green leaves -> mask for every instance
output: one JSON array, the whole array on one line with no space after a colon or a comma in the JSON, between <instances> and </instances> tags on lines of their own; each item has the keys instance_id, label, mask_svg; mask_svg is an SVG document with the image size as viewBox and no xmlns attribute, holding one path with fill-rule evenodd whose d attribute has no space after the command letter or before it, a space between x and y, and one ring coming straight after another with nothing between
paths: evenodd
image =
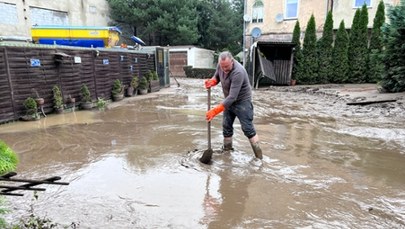
<instances>
[{"instance_id":1,"label":"green leaves","mask_svg":"<svg viewBox=\"0 0 405 229\"><path fill-rule=\"evenodd\" d=\"M383 79L380 83L385 90L389 92L398 92L405 91L405 45L403 45L405 42L405 1L401 1L399 5L389 9L388 16L390 24L385 24L382 28L383 40L383 44L385 48L382 52L381 56L384 64L384 74Z\"/></svg>"},{"instance_id":2,"label":"green leaves","mask_svg":"<svg viewBox=\"0 0 405 229\"><path fill-rule=\"evenodd\" d=\"M3 175L7 173L15 170L17 165L19 161L17 155L4 141L0 140L0 175Z\"/></svg>"},{"instance_id":3,"label":"green leaves","mask_svg":"<svg viewBox=\"0 0 405 229\"><path fill-rule=\"evenodd\" d=\"M243 23L242 19L243 13L243 0L236 0L231 3L226 0L108 0L110 7L111 18L122 28L123 34L122 41L133 35L137 36L144 40L148 45L197 45L205 48L217 50L227 49L235 53L241 50ZM132 42L128 38L128 43Z\"/></svg>"}]
</instances>

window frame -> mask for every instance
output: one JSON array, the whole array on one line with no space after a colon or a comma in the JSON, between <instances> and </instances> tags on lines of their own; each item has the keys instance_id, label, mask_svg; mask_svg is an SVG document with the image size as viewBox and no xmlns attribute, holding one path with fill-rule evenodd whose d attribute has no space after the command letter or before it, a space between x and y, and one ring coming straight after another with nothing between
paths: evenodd
<instances>
[{"instance_id":1,"label":"window frame","mask_svg":"<svg viewBox=\"0 0 405 229\"><path fill-rule=\"evenodd\" d=\"M264 4L262 0L256 0L253 5L252 8L252 23L263 23L264 19ZM255 17L255 13L257 12L257 17ZM262 5L257 5L257 4L261 4Z\"/></svg>"},{"instance_id":2,"label":"window frame","mask_svg":"<svg viewBox=\"0 0 405 229\"><path fill-rule=\"evenodd\" d=\"M353 4L353 8L357 9L358 8L362 8L363 4L358 6L356 6L356 1L358 0L354 0ZM373 0L362 0L365 1L369 1L369 4L367 4L367 8L371 8L372 6Z\"/></svg>"},{"instance_id":3,"label":"window frame","mask_svg":"<svg viewBox=\"0 0 405 229\"><path fill-rule=\"evenodd\" d=\"M292 3L290 3L288 2L292 0L285 0L284 3L284 20L293 20L298 19L299 11L300 0L295 0L297 1L296 6L297 4L296 9L296 13L295 17L288 17L288 5Z\"/></svg>"}]
</instances>

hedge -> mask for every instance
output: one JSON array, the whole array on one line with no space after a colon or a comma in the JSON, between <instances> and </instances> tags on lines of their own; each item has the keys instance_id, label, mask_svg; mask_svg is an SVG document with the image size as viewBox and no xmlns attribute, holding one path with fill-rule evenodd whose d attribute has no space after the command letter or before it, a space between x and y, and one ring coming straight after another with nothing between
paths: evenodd
<instances>
[{"instance_id":1,"label":"hedge","mask_svg":"<svg viewBox=\"0 0 405 229\"><path fill-rule=\"evenodd\" d=\"M187 78L194 78L201 79L210 78L215 74L215 70L217 69L211 68L194 68L191 66L184 66L183 68L185 72Z\"/></svg>"}]
</instances>

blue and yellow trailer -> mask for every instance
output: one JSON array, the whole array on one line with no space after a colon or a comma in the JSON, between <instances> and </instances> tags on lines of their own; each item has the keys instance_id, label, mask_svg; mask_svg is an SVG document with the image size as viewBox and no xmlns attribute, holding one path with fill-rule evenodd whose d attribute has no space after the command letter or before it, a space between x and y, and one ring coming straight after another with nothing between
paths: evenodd
<instances>
[{"instance_id":1,"label":"blue and yellow trailer","mask_svg":"<svg viewBox=\"0 0 405 229\"><path fill-rule=\"evenodd\" d=\"M118 28L113 26L109 27L78 26L33 26L31 29L31 35L34 42L40 44L52 44L72 46L87 47L112 47L117 45L121 32Z\"/></svg>"}]
</instances>

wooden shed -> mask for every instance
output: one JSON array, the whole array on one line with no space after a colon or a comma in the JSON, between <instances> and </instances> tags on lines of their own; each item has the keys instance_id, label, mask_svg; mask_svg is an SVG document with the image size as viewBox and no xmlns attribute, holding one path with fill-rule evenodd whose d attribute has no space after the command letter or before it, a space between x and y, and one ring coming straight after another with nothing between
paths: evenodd
<instances>
[{"instance_id":1,"label":"wooden shed","mask_svg":"<svg viewBox=\"0 0 405 229\"><path fill-rule=\"evenodd\" d=\"M251 53L251 61L252 59L251 67L251 74L253 77L252 82L256 89L260 86L271 85L290 85L291 81L291 77L293 64L293 54L294 44L290 42L270 42L258 41L252 46Z\"/></svg>"},{"instance_id":2,"label":"wooden shed","mask_svg":"<svg viewBox=\"0 0 405 229\"><path fill-rule=\"evenodd\" d=\"M183 67L186 66L191 66L194 68L215 68L214 61L214 51L193 46L170 46L169 49L169 69L173 76L180 77L186 77Z\"/></svg>"}]
</instances>

